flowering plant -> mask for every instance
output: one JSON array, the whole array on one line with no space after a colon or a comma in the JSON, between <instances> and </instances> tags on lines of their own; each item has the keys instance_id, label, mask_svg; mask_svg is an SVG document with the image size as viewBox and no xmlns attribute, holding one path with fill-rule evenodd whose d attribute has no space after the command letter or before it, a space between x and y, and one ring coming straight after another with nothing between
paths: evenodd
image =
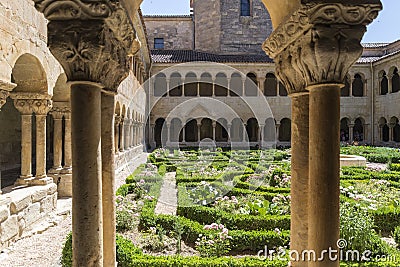
<instances>
[{"instance_id":1,"label":"flowering plant","mask_svg":"<svg viewBox=\"0 0 400 267\"><path fill-rule=\"evenodd\" d=\"M205 225L203 229L207 231L207 234L200 234L198 238L195 243L195 246L201 256L206 257L219 257L227 254L230 250L230 240L232 237L228 235L229 231L223 224L212 223L211 225Z\"/></svg>"}]
</instances>

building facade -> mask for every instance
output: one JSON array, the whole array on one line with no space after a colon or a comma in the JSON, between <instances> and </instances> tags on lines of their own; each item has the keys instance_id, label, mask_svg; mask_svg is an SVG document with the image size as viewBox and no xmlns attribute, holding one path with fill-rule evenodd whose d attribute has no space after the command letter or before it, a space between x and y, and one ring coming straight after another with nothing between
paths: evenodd
<instances>
[{"instance_id":1,"label":"building facade","mask_svg":"<svg viewBox=\"0 0 400 267\"><path fill-rule=\"evenodd\" d=\"M153 82L149 91L150 106L149 127L147 134L149 148L163 145L197 146L205 138L213 139L218 145L225 146L240 142L245 146L249 140L251 146L269 146L274 139L277 145L286 146L290 145L291 129L291 101L284 87L276 78L274 62L264 54L262 47L265 38L273 31L269 14L260 0L247 1L237 0L191 1L192 14L187 16L144 16L152 58L151 74ZM348 73L341 99L341 142L346 143L359 143L394 146L400 145L400 107L396 104L400 97L398 93L400 85L398 72L400 55L400 41L391 43L364 44L364 53ZM170 116L177 106L184 106L187 101L204 102L207 98L212 98L233 109L238 115L230 121L223 117L212 117L210 112L198 112L199 106L195 104L192 110L185 109L186 114L175 117ZM272 112L270 117L256 118L256 114L243 107L243 103L253 98L268 105L266 113ZM193 62L207 62L208 64L197 64ZM257 25L265 25L262 29Z\"/></svg>"}]
</instances>

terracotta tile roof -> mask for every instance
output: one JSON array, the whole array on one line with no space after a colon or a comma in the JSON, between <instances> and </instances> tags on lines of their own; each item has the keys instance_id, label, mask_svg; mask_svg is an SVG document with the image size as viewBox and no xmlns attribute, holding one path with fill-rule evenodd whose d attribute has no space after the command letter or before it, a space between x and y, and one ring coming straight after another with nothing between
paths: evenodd
<instances>
[{"instance_id":1,"label":"terracotta tile roof","mask_svg":"<svg viewBox=\"0 0 400 267\"><path fill-rule=\"evenodd\" d=\"M252 54L229 55L225 54L215 54L190 50L151 50L152 61L155 63L179 63L201 61L223 63L271 63L274 61L265 54L258 54L260 55Z\"/></svg>"},{"instance_id":2,"label":"terracotta tile roof","mask_svg":"<svg viewBox=\"0 0 400 267\"><path fill-rule=\"evenodd\" d=\"M391 43L362 43L362 46L365 48L382 48L387 46Z\"/></svg>"}]
</instances>

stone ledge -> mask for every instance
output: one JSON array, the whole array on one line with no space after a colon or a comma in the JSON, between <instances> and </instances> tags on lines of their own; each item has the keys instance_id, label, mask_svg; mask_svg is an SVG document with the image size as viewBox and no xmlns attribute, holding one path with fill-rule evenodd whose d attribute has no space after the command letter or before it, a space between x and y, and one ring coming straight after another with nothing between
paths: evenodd
<instances>
[{"instance_id":1,"label":"stone ledge","mask_svg":"<svg viewBox=\"0 0 400 267\"><path fill-rule=\"evenodd\" d=\"M0 249L6 248L12 243L21 238L33 225L46 218L56 210L57 204L57 187L54 183L42 186L8 188L9 193L0 196Z\"/></svg>"}]
</instances>

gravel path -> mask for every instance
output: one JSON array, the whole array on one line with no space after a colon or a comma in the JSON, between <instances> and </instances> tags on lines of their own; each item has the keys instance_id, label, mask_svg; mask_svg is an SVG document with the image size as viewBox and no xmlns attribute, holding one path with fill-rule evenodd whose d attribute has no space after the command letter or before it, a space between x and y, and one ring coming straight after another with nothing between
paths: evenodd
<instances>
[{"instance_id":1,"label":"gravel path","mask_svg":"<svg viewBox=\"0 0 400 267\"><path fill-rule=\"evenodd\" d=\"M157 203L155 210L155 214L157 214L176 215L177 211L177 198L176 177L176 173L174 172L168 172L170 173L166 173L163 184L161 188L160 196Z\"/></svg>"},{"instance_id":2,"label":"gravel path","mask_svg":"<svg viewBox=\"0 0 400 267\"><path fill-rule=\"evenodd\" d=\"M47 222L41 222L37 227L38 229L42 228L46 228L51 225L55 225L44 231L42 230L40 234L35 234L19 240L11 246L0 253L0 267L60 267L61 265L60 261L62 253L62 249L67 235L72 229L71 213L70 215L72 200L70 199L58 200L57 215L51 220L47 220ZM129 171L133 171L141 164L146 162L148 154L144 153L136 157L128 167ZM116 188L118 188L125 183L125 178L120 174L120 178L116 180Z\"/></svg>"},{"instance_id":3,"label":"gravel path","mask_svg":"<svg viewBox=\"0 0 400 267\"><path fill-rule=\"evenodd\" d=\"M65 243L65 238L72 228L70 212L68 212L71 208L71 199L66 199L59 202L57 209L58 216L54 218L53 222L57 224L40 234L36 234L19 240L0 254L0 267L57 267L61 266L60 262L63 244ZM38 227L44 224L46 223L41 223ZM66 213L68 215L61 215Z\"/></svg>"}]
</instances>

